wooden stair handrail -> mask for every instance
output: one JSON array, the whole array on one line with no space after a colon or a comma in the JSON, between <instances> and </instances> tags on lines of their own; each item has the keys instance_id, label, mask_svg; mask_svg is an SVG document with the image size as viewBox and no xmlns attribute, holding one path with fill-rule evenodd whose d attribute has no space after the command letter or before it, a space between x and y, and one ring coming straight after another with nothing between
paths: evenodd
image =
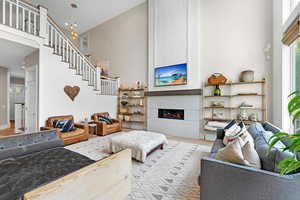
<instances>
[{"instance_id":1,"label":"wooden stair handrail","mask_svg":"<svg viewBox=\"0 0 300 200\"><path fill-rule=\"evenodd\" d=\"M65 40L69 42L69 43L72 47L84 60L85 61L87 62L94 71L96 71L96 68L85 56L71 40L67 37L62 29L49 14L48 17L49 23L51 23L51 25L55 27L64 38Z\"/></svg>"},{"instance_id":2,"label":"wooden stair handrail","mask_svg":"<svg viewBox=\"0 0 300 200\"><path fill-rule=\"evenodd\" d=\"M40 7L38 6L33 4L25 0L19 0L19 2L21 2L25 4L30 7L37 9Z\"/></svg>"}]
</instances>

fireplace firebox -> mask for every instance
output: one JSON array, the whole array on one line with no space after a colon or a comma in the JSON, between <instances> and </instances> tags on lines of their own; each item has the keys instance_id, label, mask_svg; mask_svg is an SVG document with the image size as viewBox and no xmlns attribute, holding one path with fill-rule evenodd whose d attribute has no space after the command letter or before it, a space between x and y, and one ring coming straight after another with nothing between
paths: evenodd
<instances>
[{"instance_id":1,"label":"fireplace firebox","mask_svg":"<svg viewBox=\"0 0 300 200\"><path fill-rule=\"evenodd\" d=\"M184 110L182 109L158 109L158 118L170 119L179 120L184 120Z\"/></svg>"}]
</instances>

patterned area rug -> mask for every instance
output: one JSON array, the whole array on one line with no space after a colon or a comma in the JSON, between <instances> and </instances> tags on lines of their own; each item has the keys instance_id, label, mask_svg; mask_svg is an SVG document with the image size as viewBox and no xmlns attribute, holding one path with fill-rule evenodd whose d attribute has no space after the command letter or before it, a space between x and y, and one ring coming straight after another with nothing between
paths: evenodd
<instances>
[{"instance_id":1,"label":"patterned area rug","mask_svg":"<svg viewBox=\"0 0 300 200\"><path fill-rule=\"evenodd\" d=\"M200 189L198 185L198 177L200 173L200 161L201 157L209 155L210 147L208 146L186 143L170 140L168 146L163 150L158 150L156 151L148 157L146 163L140 163L133 160L133 179L132 192L128 199L129 200L200 200ZM88 141L79 143L65 147L68 149L77 152L94 160L98 160L108 156L108 140L110 136L105 137L96 137L92 138Z\"/></svg>"}]
</instances>

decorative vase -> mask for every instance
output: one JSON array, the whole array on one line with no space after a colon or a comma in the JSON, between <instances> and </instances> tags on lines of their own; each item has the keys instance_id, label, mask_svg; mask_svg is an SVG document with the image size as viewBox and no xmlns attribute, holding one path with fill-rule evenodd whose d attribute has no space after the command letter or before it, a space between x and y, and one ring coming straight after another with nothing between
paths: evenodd
<instances>
[{"instance_id":1,"label":"decorative vase","mask_svg":"<svg viewBox=\"0 0 300 200\"><path fill-rule=\"evenodd\" d=\"M243 82L253 82L254 80L254 71L250 70L248 70L241 72L241 74L240 81Z\"/></svg>"},{"instance_id":2,"label":"decorative vase","mask_svg":"<svg viewBox=\"0 0 300 200\"><path fill-rule=\"evenodd\" d=\"M221 90L219 86L220 85L216 85L216 87L213 92L213 95L216 96L221 96Z\"/></svg>"}]
</instances>

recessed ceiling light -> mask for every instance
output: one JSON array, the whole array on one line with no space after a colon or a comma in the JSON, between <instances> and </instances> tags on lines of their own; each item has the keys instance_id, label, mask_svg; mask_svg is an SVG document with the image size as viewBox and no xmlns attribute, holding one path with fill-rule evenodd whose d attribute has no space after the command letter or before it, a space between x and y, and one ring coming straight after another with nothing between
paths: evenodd
<instances>
[{"instance_id":1,"label":"recessed ceiling light","mask_svg":"<svg viewBox=\"0 0 300 200\"><path fill-rule=\"evenodd\" d=\"M64 25L67 26L70 24L67 22L65 22Z\"/></svg>"},{"instance_id":2,"label":"recessed ceiling light","mask_svg":"<svg viewBox=\"0 0 300 200\"><path fill-rule=\"evenodd\" d=\"M71 8L78 8L77 4L73 3L70 4Z\"/></svg>"}]
</instances>

